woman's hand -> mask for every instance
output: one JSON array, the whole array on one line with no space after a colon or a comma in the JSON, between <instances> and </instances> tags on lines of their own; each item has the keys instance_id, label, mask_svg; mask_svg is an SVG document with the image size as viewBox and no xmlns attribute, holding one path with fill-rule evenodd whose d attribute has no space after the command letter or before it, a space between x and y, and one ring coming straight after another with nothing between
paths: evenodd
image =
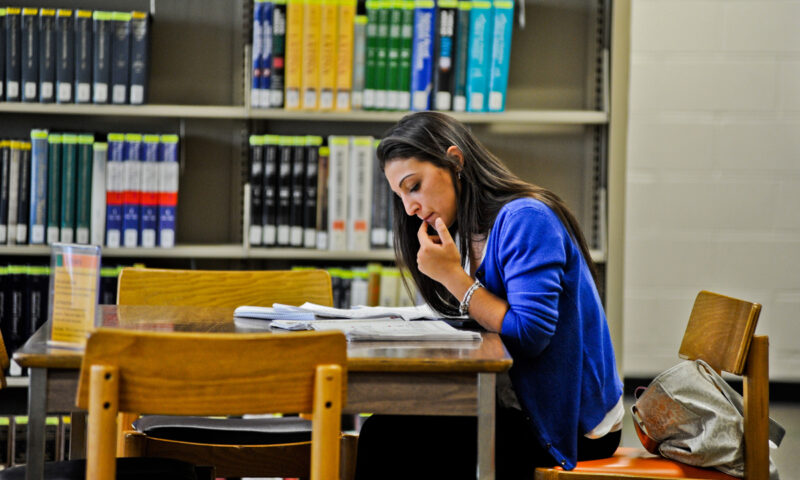
<instances>
[{"instance_id":1,"label":"woman's hand","mask_svg":"<svg viewBox=\"0 0 800 480\"><path fill-rule=\"evenodd\" d=\"M461 266L459 252L442 218L437 218L434 225L438 235L428 235L427 230L428 224L423 221L418 232L420 246L417 257L418 269L424 274L447 287L456 277L466 275Z\"/></svg>"}]
</instances>

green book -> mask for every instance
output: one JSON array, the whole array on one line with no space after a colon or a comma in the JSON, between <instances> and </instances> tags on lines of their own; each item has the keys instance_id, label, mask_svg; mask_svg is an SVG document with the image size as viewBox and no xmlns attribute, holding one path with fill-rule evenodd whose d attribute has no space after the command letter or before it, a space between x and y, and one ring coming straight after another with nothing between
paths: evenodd
<instances>
[{"instance_id":1,"label":"green book","mask_svg":"<svg viewBox=\"0 0 800 480\"><path fill-rule=\"evenodd\" d=\"M61 183L61 207L60 230L60 241L64 243L74 243L76 204L76 188L77 184L76 180L77 170L77 150L78 136L74 134L62 134Z\"/></svg>"},{"instance_id":2,"label":"green book","mask_svg":"<svg viewBox=\"0 0 800 480\"><path fill-rule=\"evenodd\" d=\"M414 0L402 0L401 41L400 48L398 78L399 83L398 90L398 109L403 110L410 110L411 106L411 98L410 94L411 82L411 61L413 46L414 12Z\"/></svg>"},{"instance_id":3,"label":"green book","mask_svg":"<svg viewBox=\"0 0 800 480\"><path fill-rule=\"evenodd\" d=\"M375 88L375 108L379 109L383 109L387 108L387 81L389 38L389 26L392 0L378 0L378 15L376 39L376 48L375 73L376 77Z\"/></svg>"},{"instance_id":4,"label":"green book","mask_svg":"<svg viewBox=\"0 0 800 480\"><path fill-rule=\"evenodd\" d=\"M402 30L402 0L391 0L387 2L389 9L387 49L386 86L386 108L392 110L398 109L399 99L399 84L400 52L402 40L401 34Z\"/></svg>"},{"instance_id":5,"label":"green book","mask_svg":"<svg viewBox=\"0 0 800 480\"><path fill-rule=\"evenodd\" d=\"M77 157L76 212L76 226L75 235L76 243L83 244L88 244L90 236L92 180L93 150L94 136L90 134L86 135L79 135L77 148L78 152Z\"/></svg>"},{"instance_id":6,"label":"green book","mask_svg":"<svg viewBox=\"0 0 800 480\"><path fill-rule=\"evenodd\" d=\"M367 0L366 5L367 16L366 35L365 74L365 79L363 105L363 109L375 109L376 66L377 48L378 0Z\"/></svg>"},{"instance_id":7,"label":"green book","mask_svg":"<svg viewBox=\"0 0 800 480\"><path fill-rule=\"evenodd\" d=\"M59 241L61 210L61 164L62 142L62 135L58 133L51 133L48 137L49 148L48 149L48 186L47 209L47 224L46 239L48 245Z\"/></svg>"}]
</instances>

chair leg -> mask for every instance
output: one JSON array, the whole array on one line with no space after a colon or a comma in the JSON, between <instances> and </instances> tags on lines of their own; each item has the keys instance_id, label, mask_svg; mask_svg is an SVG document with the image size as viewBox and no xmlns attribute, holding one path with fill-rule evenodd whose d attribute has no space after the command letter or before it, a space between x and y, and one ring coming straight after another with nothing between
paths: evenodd
<instances>
[{"instance_id":1,"label":"chair leg","mask_svg":"<svg viewBox=\"0 0 800 480\"><path fill-rule=\"evenodd\" d=\"M748 480L767 480L769 476L769 421L768 340L768 336L754 336L751 343L746 364L746 371L744 377L744 417L745 443L744 450L745 474L744 478Z\"/></svg>"},{"instance_id":2,"label":"chair leg","mask_svg":"<svg viewBox=\"0 0 800 480\"><path fill-rule=\"evenodd\" d=\"M341 406L342 370L340 365L319 365L316 370L314 392L311 467L311 480L333 480L339 477L339 443L341 420Z\"/></svg>"},{"instance_id":3,"label":"chair leg","mask_svg":"<svg viewBox=\"0 0 800 480\"><path fill-rule=\"evenodd\" d=\"M110 480L115 478L117 430L116 423L118 408L118 376L118 368L104 365L92 365L90 373L88 435L88 445L86 471L86 480Z\"/></svg>"}]
</instances>

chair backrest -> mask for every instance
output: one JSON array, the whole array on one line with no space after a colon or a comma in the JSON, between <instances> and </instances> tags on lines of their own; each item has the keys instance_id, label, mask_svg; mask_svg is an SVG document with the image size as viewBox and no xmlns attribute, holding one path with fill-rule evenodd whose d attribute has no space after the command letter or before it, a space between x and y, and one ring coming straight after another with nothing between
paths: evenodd
<instances>
[{"instance_id":1,"label":"chair backrest","mask_svg":"<svg viewBox=\"0 0 800 480\"><path fill-rule=\"evenodd\" d=\"M0 331L0 388L5 388L7 385L7 383L4 372L10 365L10 361L9 356L6 349L3 337Z\"/></svg>"},{"instance_id":2,"label":"chair backrest","mask_svg":"<svg viewBox=\"0 0 800 480\"><path fill-rule=\"evenodd\" d=\"M743 376L744 404L745 478L756 480L769 479L769 450L768 445L769 429L768 404L769 400L768 353L768 337L754 335L761 308L760 304L737 299L702 290L696 298L679 352L681 358L693 360L702 359L718 372L723 371Z\"/></svg>"},{"instance_id":3,"label":"chair backrest","mask_svg":"<svg viewBox=\"0 0 800 480\"><path fill-rule=\"evenodd\" d=\"M89 411L89 427L87 457L87 478L114 478L116 443L116 420L118 412L134 412L147 414L194 415L239 415L247 413L312 412L312 479L338 478L340 415L346 395L346 339L340 332L298 332L290 334L165 333L132 331L119 329L100 329L89 337L82 363L76 405Z\"/></svg>"},{"instance_id":4,"label":"chair backrest","mask_svg":"<svg viewBox=\"0 0 800 480\"><path fill-rule=\"evenodd\" d=\"M332 288L330 275L325 270L267 271L221 271L135 268L124 268L119 275L117 301L118 305L161 305L227 307L233 308L243 305L271 306L274 302L298 306L306 301L328 306L333 306Z\"/></svg>"}]
</instances>

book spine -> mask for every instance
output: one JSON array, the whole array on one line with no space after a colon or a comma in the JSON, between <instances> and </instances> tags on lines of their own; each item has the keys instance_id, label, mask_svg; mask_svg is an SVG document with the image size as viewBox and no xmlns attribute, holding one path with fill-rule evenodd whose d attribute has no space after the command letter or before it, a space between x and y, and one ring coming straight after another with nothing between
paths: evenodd
<instances>
[{"instance_id":1,"label":"book spine","mask_svg":"<svg viewBox=\"0 0 800 480\"><path fill-rule=\"evenodd\" d=\"M47 206L48 166L48 132L44 130L31 130L31 200L29 216L30 244L44 244L47 221Z\"/></svg>"},{"instance_id":2,"label":"book spine","mask_svg":"<svg viewBox=\"0 0 800 480\"><path fill-rule=\"evenodd\" d=\"M147 98L149 67L149 39L150 33L149 16L147 12L131 11L130 42L130 103L137 105L145 103Z\"/></svg>"},{"instance_id":3,"label":"book spine","mask_svg":"<svg viewBox=\"0 0 800 480\"><path fill-rule=\"evenodd\" d=\"M33 102L38 101L39 45L38 8L23 8L21 20L21 34L22 38L21 51L21 71L22 101Z\"/></svg>"},{"instance_id":4,"label":"book spine","mask_svg":"<svg viewBox=\"0 0 800 480\"><path fill-rule=\"evenodd\" d=\"M292 151L293 137L285 136L280 136L279 140L278 163L277 198L276 230L277 238L277 245L282 246L288 246L290 243L290 214L292 198L291 199L292 176Z\"/></svg>"},{"instance_id":5,"label":"book spine","mask_svg":"<svg viewBox=\"0 0 800 480\"><path fill-rule=\"evenodd\" d=\"M0 103L5 99L5 66L6 44L6 29L5 25L6 21L6 7L0 7ZM0 451L0 463L2 460L2 454Z\"/></svg>"},{"instance_id":6,"label":"book spine","mask_svg":"<svg viewBox=\"0 0 800 480\"><path fill-rule=\"evenodd\" d=\"M488 76L491 57L492 21L492 7L491 2L484 0L473 0L470 15L470 39L466 90L467 102L467 111L474 112L481 112L486 110L486 100L489 85Z\"/></svg>"},{"instance_id":7,"label":"book spine","mask_svg":"<svg viewBox=\"0 0 800 480\"><path fill-rule=\"evenodd\" d=\"M55 89L56 55L56 29L55 25L56 17L56 9L43 8L40 10L39 25L39 101L45 103L52 103L55 99Z\"/></svg>"},{"instance_id":8,"label":"book spine","mask_svg":"<svg viewBox=\"0 0 800 480\"><path fill-rule=\"evenodd\" d=\"M377 5L377 20L375 60L375 108L379 109L383 109L387 108L387 81L388 55L389 25L391 9L391 0L378 0Z\"/></svg>"},{"instance_id":9,"label":"book spine","mask_svg":"<svg viewBox=\"0 0 800 480\"><path fill-rule=\"evenodd\" d=\"M321 0L303 0L303 35L301 56L302 60L301 75L301 108L307 110L319 110L320 73L319 69L320 57Z\"/></svg>"},{"instance_id":10,"label":"book spine","mask_svg":"<svg viewBox=\"0 0 800 480\"><path fill-rule=\"evenodd\" d=\"M74 96L76 103L87 103L91 102L93 66L93 36L92 32L93 28L93 12L90 10L75 10L74 29L74 70L75 78L74 82L75 92Z\"/></svg>"},{"instance_id":11,"label":"book spine","mask_svg":"<svg viewBox=\"0 0 800 480\"><path fill-rule=\"evenodd\" d=\"M400 81L399 75L400 71L400 52L402 45L402 17L403 13L401 0L392 0L388 2L389 10L389 19L387 45L387 58L386 81L387 101L386 108L393 110L399 109Z\"/></svg>"},{"instance_id":12,"label":"book spine","mask_svg":"<svg viewBox=\"0 0 800 480\"><path fill-rule=\"evenodd\" d=\"M250 92L250 103L252 107L261 107L261 79L264 69L263 64L264 60L263 55L264 51L263 38L263 11L267 0L254 0L253 10L252 29L251 67L252 76Z\"/></svg>"},{"instance_id":13,"label":"book spine","mask_svg":"<svg viewBox=\"0 0 800 480\"><path fill-rule=\"evenodd\" d=\"M31 146L30 142L24 141L19 142L20 152L19 187L16 240L16 244L26 244L28 241L28 223L30 214L31 192Z\"/></svg>"},{"instance_id":14,"label":"book spine","mask_svg":"<svg viewBox=\"0 0 800 480\"><path fill-rule=\"evenodd\" d=\"M10 150L11 141L7 140L0 140L0 244L5 244L7 240L9 193L10 160L11 148ZM0 325L3 323L0 320Z\"/></svg>"},{"instance_id":15,"label":"book spine","mask_svg":"<svg viewBox=\"0 0 800 480\"><path fill-rule=\"evenodd\" d=\"M106 168L106 246L116 248L121 247L122 231L122 219L123 199L125 183L124 169L125 147L125 141L124 134L114 133L109 133L107 137L108 153Z\"/></svg>"},{"instance_id":16,"label":"book spine","mask_svg":"<svg viewBox=\"0 0 800 480\"><path fill-rule=\"evenodd\" d=\"M316 210L318 199L318 181L319 149L322 143L322 137L316 136L306 136L305 147L305 168L303 208L303 246L306 248L315 248L317 235L316 230Z\"/></svg>"},{"instance_id":17,"label":"book spine","mask_svg":"<svg viewBox=\"0 0 800 480\"><path fill-rule=\"evenodd\" d=\"M108 144L104 142L95 142L93 145L92 177L91 184L92 188L91 199L90 242L92 245L104 245L106 214L106 168L108 156Z\"/></svg>"},{"instance_id":18,"label":"book spine","mask_svg":"<svg viewBox=\"0 0 800 480\"><path fill-rule=\"evenodd\" d=\"M297 110L301 108L301 97L303 60L302 56L303 50L303 21L304 7L303 0L287 0L286 12L287 18L285 48L285 92L284 107L288 110Z\"/></svg>"},{"instance_id":19,"label":"book spine","mask_svg":"<svg viewBox=\"0 0 800 480\"><path fill-rule=\"evenodd\" d=\"M303 247L303 223L306 169L305 148L305 137L300 136L296 136L291 138L293 142L292 151L291 196L290 213L290 245L294 247Z\"/></svg>"},{"instance_id":20,"label":"book spine","mask_svg":"<svg viewBox=\"0 0 800 480\"><path fill-rule=\"evenodd\" d=\"M273 8L272 25L272 53L270 92L269 90L270 99L269 106L275 108L280 108L284 107L284 91L286 78L285 73L286 47L287 9L286 0L275 0Z\"/></svg>"},{"instance_id":21,"label":"book spine","mask_svg":"<svg viewBox=\"0 0 800 480\"><path fill-rule=\"evenodd\" d=\"M90 134L78 136L78 157L77 180L77 190L76 195L77 199L76 212L76 243L83 244L88 244L90 240L91 206L92 184L92 174L93 150L94 136Z\"/></svg>"},{"instance_id":22,"label":"book spine","mask_svg":"<svg viewBox=\"0 0 800 480\"><path fill-rule=\"evenodd\" d=\"M402 17L400 57L399 64L398 109L403 110L409 110L411 107L411 61L413 48L414 30L414 10L415 4L414 0L401 0L402 12Z\"/></svg>"},{"instance_id":23,"label":"book spine","mask_svg":"<svg viewBox=\"0 0 800 480\"><path fill-rule=\"evenodd\" d=\"M157 246L158 220L158 195L159 187L158 180L159 176L160 136L152 134L143 135L143 151L141 167L141 187L140 202L141 206L140 231L140 243L142 247L151 248Z\"/></svg>"},{"instance_id":24,"label":"book spine","mask_svg":"<svg viewBox=\"0 0 800 480\"><path fill-rule=\"evenodd\" d=\"M337 85L338 62L337 55L337 41L339 0L320 0L320 26L318 63L319 67L319 109L323 111L333 110L335 101L334 95Z\"/></svg>"},{"instance_id":25,"label":"book spine","mask_svg":"<svg viewBox=\"0 0 800 480\"><path fill-rule=\"evenodd\" d=\"M354 21L354 25L352 87L350 102L350 108L356 110L364 108L364 96L366 68L367 18L365 15L357 15Z\"/></svg>"},{"instance_id":26,"label":"book spine","mask_svg":"<svg viewBox=\"0 0 800 480\"><path fill-rule=\"evenodd\" d=\"M21 97L20 85L21 79L22 56L21 49L22 34L21 31L21 8L15 7L6 7L5 26L5 99L8 101L20 101Z\"/></svg>"},{"instance_id":27,"label":"book spine","mask_svg":"<svg viewBox=\"0 0 800 480\"><path fill-rule=\"evenodd\" d=\"M372 248L385 248L387 243L388 228L388 208L387 204L389 200L388 184L382 170L376 152L379 140L375 140L372 147L373 187L371 232L370 237L370 243Z\"/></svg>"},{"instance_id":28,"label":"book spine","mask_svg":"<svg viewBox=\"0 0 800 480\"><path fill-rule=\"evenodd\" d=\"M46 241L48 245L59 241L60 236L61 194L61 164L62 142L62 134L50 133L48 137L48 193L47 208Z\"/></svg>"},{"instance_id":29,"label":"book spine","mask_svg":"<svg viewBox=\"0 0 800 480\"><path fill-rule=\"evenodd\" d=\"M274 4L270 1L266 1L261 12L262 27L261 34L261 75L258 90L258 106L267 108L270 107L270 94L272 79L272 73L271 69L272 61L273 22L274 10Z\"/></svg>"},{"instance_id":30,"label":"book spine","mask_svg":"<svg viewBox=\"0 0 800 480\"><path fill-rule=\"evenodd\" d=\"M266 246L274 246L277 242L277 210L278 200L277 196L278 168L278 154L280 137L276 135L264 135L264 161L262 191L263 195L262 202L262 244Z\"/></svg>"},{"instance_id":31,"label":"book spine","mask_svg":"<svg viewBox=\"0 0 800 480\"><path fill-rule=\"evenodd\" d=\"M175 246L175 238L179 183L179 158L178 154L179 142L178 134L161 135L161 156L159 160L159 195L158 246L170 248Z\"/></svg>"},{"instance_id":32,"label":"book spine","mask_svg":"<svg viewBox=\"0 0 800 480\"><path fill-rule=\"evenodd\" d=\"M363 305L367 305L368 301L368 274L367 269L362 268L352 270L352 280L350 288L351 290L350 302L351 306Z\"/></svg>"},{"instance_id":33,"label":"book spine","mask_svg":"<svg viewBox=\"0 0 800 480\"><path fill-rule=\"evenodd\" d=\"M326 250L328 247L328 187L329 162L330 150L328 146L321 146L318 153L319 157L317 179L317 194L316 217L316 248L320 250Z\"/></svg>"},{"instance_id":34,"label":"book spine","mask_svg":"<svg viewBox=\"0 0 800 480\"><path fill-rule=\"evenodd\" d=\"M488 110L492 112L502 112L505 108L505 103L510 60L511 38L513 22L513 12L514 6L513 1L501 0L494 0L494 23L489 85Z\"/></svg>"},{"instance_id":35,"label":"book spine","mask_svg":"<svg viewBox=\"0 0 800 480\"><path fill-rule=\"evenodd\" d=\"M99 104L106 104L109 100L108 96L111 79L111 54L113 30L112 21L112 12L93 11L93 56L92 69L93 91L93 102Z\"/></svg>"},{"instance_id":36,"label":"book spine","mask_svg":"<svg viewBox=\"0 0 800 480\"><path fill-rule=\"evenodd\" d=\"M124 12L113 12L111 24L112 33L111 50L111 71L110 75L111 93L111 102L114 104L127 104L129 97L128 87L130 82L131 28L131 14Z\"/></svg>"},{"instance_id":37,"label":"book spine","mask_svg":"<svg viewBox=\"0 0 800 480\"><path fill-rule=\"evenodd\" d=\"M75 74L74 37L73 11L69 9L58 9L56 16L56 24L55 28L56 42L56 101L59 103L71 103L73 100L73 83Z\"/></svg>"},{"instance_id":38,"label":"book spine","mask_svg":"<svg viewBox=\"0 0 800 480\"><path fill-rule=\"evenodd\" d=\"M330 151L329 162L328 193L328 230L329 250L340 251L347 249L347 207L349 148L349 138L342 136L328 136L328 142Z\"/></svg>"},{"instance_id":39,"label":"book spine","mask_svg":"<svg viewBox=\"0 0 800 480\"><path fill-rule=\"evenodd\" d=\"M249 245L261 245L263 237L263 203L264 197L263 193L264 169L264 135L250 135L249 139L250 153L249 184L250 182L250 224L248 228Z\"/></svg>"},{"instance_id":40,"label":"book spine","mask_svg":"<svg viewBox=\"0 0 800 480\"><path fill-rule=\"evenodd\" d=\"M353 88L355 34L356 0L340 0L338 6L338 16L336 42L336 73L335 86L336 92L335 107L336 111L349 111L351 107L351 100ZM363 43L361 47L363 53Z\"/></svg>"},{"instance_id":41,"label":"book spine","mask_svg":"<svg viewBox=\"0 0 800 480\"><path fill-rule=\"evenodd\" d=\"M436 27L434 49L433 100L435 110L452 110L452 96L451 89L453 72L453 60L454 55L453 48L456 29L457 0L439 0L436 18Z\"/></svg>"},{"instance_id":42,"label":"book spine","mask_svg":"<svg viewBox=\"0 0 800 480\"><path fill-rule=\"evenodd\" d=\"M142 140L141 134L125 134L125 155L123 163L124 174L123 217L122 233L124 247L139 247L140 214L141 206L140 200L141 186Z\"/></svg>"},{"instance_id":43,"label":"book spine","mask_svg":"<svg viewBox=\"0 0 800 480\"><path fill-rule=\"evenodd\" d=\"M368 296L366 306L378 306L380 295L380 279L382 267L380 263L371 263L373 262L367 264L368 283Z\"/></svg>"},{"instance_id":44,"label":"book spine","mask_svg":"<svg viewBox=\"0 0 800 480\"><path fill-rule=\"evenodd\" d=\"M71 134L64 134L62 137L62 147L61 164L62 168L61 179L61 209L60 236L59 240L64 243L73 243L75 231L76 196L77 182L77 143L78 139L77 135Z\"/></svg>"},{"instance_id":45,"label":"book spine","mask_svg":"<svg viewBox=\"0 0 800 480\"><path fill-rule=\"evenodd\" d=\"M377 77L376 70L377 57L378 23L378 0L365 0L367 16L366 35L365 72L365 85L363 101L363 108L369 110L375 108L376 84Z\"/></svg>"},{"instance_id":46,"label":"book spine","mask_svg":"<svg viewBox=\"0 0 800 480\"><path fill-rule=\"evenodd\" d=\"M469 52L470 36L469 36L471 5L471 0L462 0L458 1L457 29L455 47L455 57L453 81L453 111L462 112L466 111L467 100L466 95L467 71Z\"/></svg>"},{"instance_id":47,"label":"book spine","mask_svg":"<svg viewBox=\"0 0 800 480\"><path fill-rule=\"evenodd\" d=\"M430 106L430 100L432 88L433 53L435 14L435 3L430 0L417 0L415 4L414 17L414 37L412 54L411 81L411 110L428 110Z\"/></svg>"},{"instance_id":48,"label":"book spine","mask_svg":"<svg viewBox=\"0 0 800 480\"><path fill-rule=\"evenodd\" d=\"M371 210L373 174L373 155L372 150L373 138L368 136L352 137L350 156L349 175L349 184L358 188L349 188L347 225L348 251L367 251L370 247L371 219Z\"/></svg>"},{"instance_id":49,"label":"book spine","mask_svg":"<svg viewBox=\"0 0 800 480\"><path fill-rule=\"evenodd\" d=\"M8 185L7 236L7 240L10 245L16 243L17 218L19 201L19 176L21 157L21 153L20 142L16 140L11 140L9 144L10 150L10 157L8 175L9 180Z\"/></svg>"}]
</instances>

